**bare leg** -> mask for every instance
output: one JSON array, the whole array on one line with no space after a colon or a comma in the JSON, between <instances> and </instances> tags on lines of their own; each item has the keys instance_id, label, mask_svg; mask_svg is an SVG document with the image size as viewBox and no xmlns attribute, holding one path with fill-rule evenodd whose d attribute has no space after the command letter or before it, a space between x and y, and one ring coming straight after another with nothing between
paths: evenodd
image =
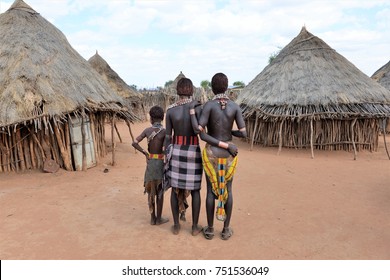
<instances>
[{"instance_id":1,"label":"bare leg","mask_svg":"<svg viewBox=\"0 0 390 280\"><path fill-rule=\"evenodd\" d=\"M213 226L214 218L215 198L215 196L212 191L212 186L207 176L206 177L207 186L206 205L206 213L208 226L203 229L203 233L205 238L211 240L214 236L214 231Z\"/></svg>"},{"instance_id":2,"label":"bare leg","mask_svg":"<svg viewBox=\"0 0 390 280\"><path fill-rule=\"evenodd\" d=\"M233 232L231 228L230 227L230 222L232 214L233 206L233 200L232 185L232 181L234 180L230 180L227 184L228 194L228 199L225 205L224 204L226 215L226 219L224 222L224 227L221 234L221 238L224 240L228 240L233 234Z\"/></svg>"},{"instance_id":3,"label":"bare leg","mask_svg":"<svg viewBox=\"0 0 390 280\"><path fill-rule=\"evenodd\" d=\"M162 192L162 187L160 184L158 187L156 198L156 205L157 203L156 209L157 207L156 224L159 225L167 222L170 220L167 218L162 218L163 203L164 199L164 195Z\"/></svg>"},{"instance_id":4,"label":"bare leg","mask_svg":"<svg viewBox=\"0 0 390 280\"><path fill-rule=\"evenodd\" d=\"M206 210L207 220L208 226L212 228L213 226L214 219L215 201L215 196L213 192L212 191L212 186L210 181L206 175L207 186L206 205Z\"/></svg>"},{"instance_id":5,"label":"bare leg","mask_svg":"<svg viewBox=\"0 0 390 280\"><path fill-rule=\"evenodd\" d=\"M198 190L193 190L195 191L191 191L192 203L192 222L193 220L192 229L192 235L195 236L201 232L203 228L198 225L200 210L201 204L200 191Z\"/></svg>"},{"instance_id":6,"label":"bare leg","mask_svg":"<svg viewBox=\"0 0 390 280\"><path fill-rule=\"evenodd\" d=\"M172 188L171 195L171 201L170 199L171 205L171 209L174 222L173 229L172 227L173 234L177 235L178 234L180 230L179 215L179 209L177 195L174 189L175 188Z\"/></svg>"},{"instance_id":7,"label":"bare leg","mask_svg":"<svg viewBox=\"0 0 390 280\"><path fill-rule=\"evenodd\" d=\"M156 223L155 205L151 205L153 206L153 211L151 213L151 218L150 223L151 225L155 225ZM151 203L150 196L151 198L151 193L148 193L148 202L149 204Z\"/></svg>"},{"instance_id":8,"label":"bare leg","mask_svg":"<svg viewBox=\"0 0 390 280\"><path fill-rule=\"evenodd\" d=\"M233 200L232 185L232 181L234 180L229 180L231 181L227 182L228 198L226 203L224 206L226 214L226 219L224 222L224 228L228 228L229 227L232 214L233 206Z\"/></svg>"}]
</instances>

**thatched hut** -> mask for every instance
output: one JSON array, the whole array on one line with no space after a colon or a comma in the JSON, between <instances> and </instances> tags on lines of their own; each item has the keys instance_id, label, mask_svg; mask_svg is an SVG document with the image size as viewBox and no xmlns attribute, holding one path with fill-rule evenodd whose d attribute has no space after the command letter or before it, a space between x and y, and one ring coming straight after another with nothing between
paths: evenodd
<instances>
[{"instance_id":1,"label":"thatched hut","mask_svg":"<svg viewBox=\"0 0 390 280\"><path fill-rule=\"evenodd\" d=\"M165 87L165 91L166 99L165 97L166 102L165 106L167 107L168 106L176 101L178 97L177 92L177 84L179 80L186 77L181 71L179 74L170 85L166 88ZM193 87L193 98L203 103L207 101L207 97L205 92L203 88L198 88L194 86Z\"/></svg>"},{"instance_id":2,"label":"thatched hut","mask_svg":"<svg viewBox=\"0 0 390 280\"><path fill-rule=\"evenodd\" d=\"M381 85L389 90L390 90L390 60L389 62L377 70L371 77L374 80L381 84Z\"/></svg>"},{"instance_id":3,"label":"thatched hut","mask_svg":"<svg viewBox=\"0 0 390 280\"><path fill-rule=\"evenodd\" d=\"M166 102L166 96L165 91L161 88L157 88L155 89L143 89L139 91L142 96L143 105L146 113L146 117L149 118L148 113L151 107L157 105L161 107L165 110Z\"/></svg>"},{"instance_id":4,"label":"thatched hut","mask_svg":"<svg viewBox=\"0 0 390 280\"><path fill-rule=\"evenodd\" d=\"M249 137L252 143L260 144L266 146L279 146L279 152L282 147L299 148L311 148L313 157L313 149L338 150L356 151L362 149L376 151L378 147L378 136L382 124L382 120L390 115L390 97L387 90L364 74L344 57L339 54L322 40L310 33L303 27L299 35L288 44L269 65L244 88L238 97L237 102L241 107L246 120Z\"/></svg>"},{"instance_id":5,"label":"thatched hut","mask_svg":"<svg viewBox=\"0 0 390 280\"><path fill-rule=\"evenodd\" d=\"M91 57L88 61L92 66L103 78L110 86L110 87L124 99L125 103L130 111L137 115L141 120L145 120L145 112L144 107L142 102L142 98L141 94L127 84L110 66L102 57L96 50L96 54Z\"/></svg>"},{"instance_id":6,"label":"thatched hut","mask_svg":"<svg viewBox=\"0 0 390 280\"><path fill-rule=\"evenodd\" d=\"M105 128L105 121L108 117L114 123L116 117L133 121L136 117L124 107L122 98L116 94L87 61L73 49L62 32L44 18L22 0L16 0L8 10L0 15L0 96L0 172L21 171L28 169L45 169L45 164L59 166L69 170L81 170L95 165L100 157L106 155Z\"/></svg>"},{"instance_id":7,"label":"thatched hut","mask_svg":"<svg viewBox=\"0 0 390 280\"><path fill-rule=\"evenodd\" d=\"M371 77L374 80L380 84L384 87L389 90L389 96L390 94L390 60L389 62L377 70ZM386 133L390 133L390 122L387 118Z\"/></svg>"}]
</instances>

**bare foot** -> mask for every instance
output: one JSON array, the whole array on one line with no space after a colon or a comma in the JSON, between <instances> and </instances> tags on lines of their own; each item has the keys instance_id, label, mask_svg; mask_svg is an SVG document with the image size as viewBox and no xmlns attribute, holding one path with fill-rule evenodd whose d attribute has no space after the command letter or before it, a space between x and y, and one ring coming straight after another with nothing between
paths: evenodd
<instances>
[{"instance_id":1,"label":"bare foot","mask_svg":"<svg viewBox=\"0 0 390 280\"><path fill-rule=\"evenodd\" d=\"M160 225L168 222L169 220L170 219L166 218L161 217L160 219L156 219L156 225Z\"/></svg>"},{"instance_id":2,"label":"bare foot","mask_svg":"<svg viewBox=\"0 0 390 280\"><path fill-rule=\"evenodd\" d=\"M202 233L203 228L198 225L193 225L192 228L192 236L197 236L201 231Z\"/></svg>"},{"instance_id":3,"label":"bare foot","mask_svg":"<svg viewBox=\"0 0 390 280\"><path fill-rule=\"evenodd\" d=\"M180 231L180 224L176 224L178 225L173 225L172 228L172 232L174 235L178 235Z\"/></svg>"}]
</instances>

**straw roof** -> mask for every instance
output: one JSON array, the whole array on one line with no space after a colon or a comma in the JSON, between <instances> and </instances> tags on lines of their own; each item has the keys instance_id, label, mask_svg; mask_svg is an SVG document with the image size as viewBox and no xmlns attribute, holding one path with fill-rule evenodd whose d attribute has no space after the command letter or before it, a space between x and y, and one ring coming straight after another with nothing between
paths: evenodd
<instances>
[{"instance_id":1,"label":"straw roof","mask_svg":"<svg viewBox=\"0 0 390 280\"><path fill-rule=\"evenodd\" d=\"M124 111L122 98L116 94L86 60L73 49L62 32L40 15L22 0L16 0L8 11L0 15L0 80L0 126L6 126L46 116L52 117L59 116L85 108L90 110L105 111L114 111L123 114L130 119L134 117L131 113Z\"/></svg>"},{"instance_id":2,"label":"straw roof","mask_svg":"<svg viewBox=\"0 0 390 280\"><path fill-rule=\"evenodd\" d=\"M322 40L310 33L303 27L299 35L283 48L276 58L242 90L237 100L246 116L250 115L256 112L265 119L270 118L302 118L312 116L323 118L344 118L352 116L369 117L381 117L390 115L390 96L385 88L372 80L345 58L339 54Z\"/></svg>"},{"instance_id":3,"label":"straw roof","mask_svg":"<svg viewBox=\"0 0 390 280\"><path fill-rule=\"evenodd\" d=\"M91 57L88 61L92 66L103 78L111 87L117 93L124 98L136 97L140 99L141 95L127 84L110 66L96 51L96 54Z\"/></svg>"},{"instance_id":4,"label":"straw roof","mask_svg":"<svg viewBox=\"0 0 390 280\"><path fill-rule=\"evenodd\" d=\"M383 66L374 73L371 78L380 83L381 85L389 90L390 90L390 60L388 63Z\"/></svg>"},{"instance_id":5,"label":"straw roof","mask_svg":"<svg viewBox=\"0 0 390 280\"><path fill-rule=\"evenodd\" d=\"M179 75L178 75L172 83L166 89L166 93L171 99L175 100L177 97L177 85L180 79L185 78L187 77L180 71ZM198 88L194 86L193 87L193 98L203 103L207 101L208 100L206 94L206 93L203 88Z\"/></svg>"}]
</instances>

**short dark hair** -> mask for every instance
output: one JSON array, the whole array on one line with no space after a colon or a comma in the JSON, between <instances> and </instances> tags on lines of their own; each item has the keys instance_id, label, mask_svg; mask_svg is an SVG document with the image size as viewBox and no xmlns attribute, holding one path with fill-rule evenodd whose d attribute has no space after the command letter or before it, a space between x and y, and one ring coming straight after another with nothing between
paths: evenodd
<instances>
[{"instance_id":1,"label":"short dark hair","mask_svg":"<svg viewBox=\"0 0 390 280\"><path fill-rule=\"evenodd\" d=\"M163 120L164 118L164 111L162 107L156 105L156 106L151 107L151 110L150 108L149 114L152 119L159 120Z\"/></svg>"},{"instance_id":2,"label":"short dark hair","mask_svg":"<svg viewBox=\"0 0 390 280\"><path fill-rule=\"evenodd\" d=\"M193 84L191 80L187 78L182 78L178 81L177 86L177 94L179 95L192 96L193 94Z\"/></svg>"},{"instance_id":3,"label":"short dark hair","mask_svg":"<svg viewBox=\"0 0 390 280\"><path fill-rule=\"evenodd\" d=\"M213 93L216 94L224 93L227 90L228 86L228 79L226 75L222 73L216 73L212 78L211 85Z\"/></svg>"}]
</instances>

